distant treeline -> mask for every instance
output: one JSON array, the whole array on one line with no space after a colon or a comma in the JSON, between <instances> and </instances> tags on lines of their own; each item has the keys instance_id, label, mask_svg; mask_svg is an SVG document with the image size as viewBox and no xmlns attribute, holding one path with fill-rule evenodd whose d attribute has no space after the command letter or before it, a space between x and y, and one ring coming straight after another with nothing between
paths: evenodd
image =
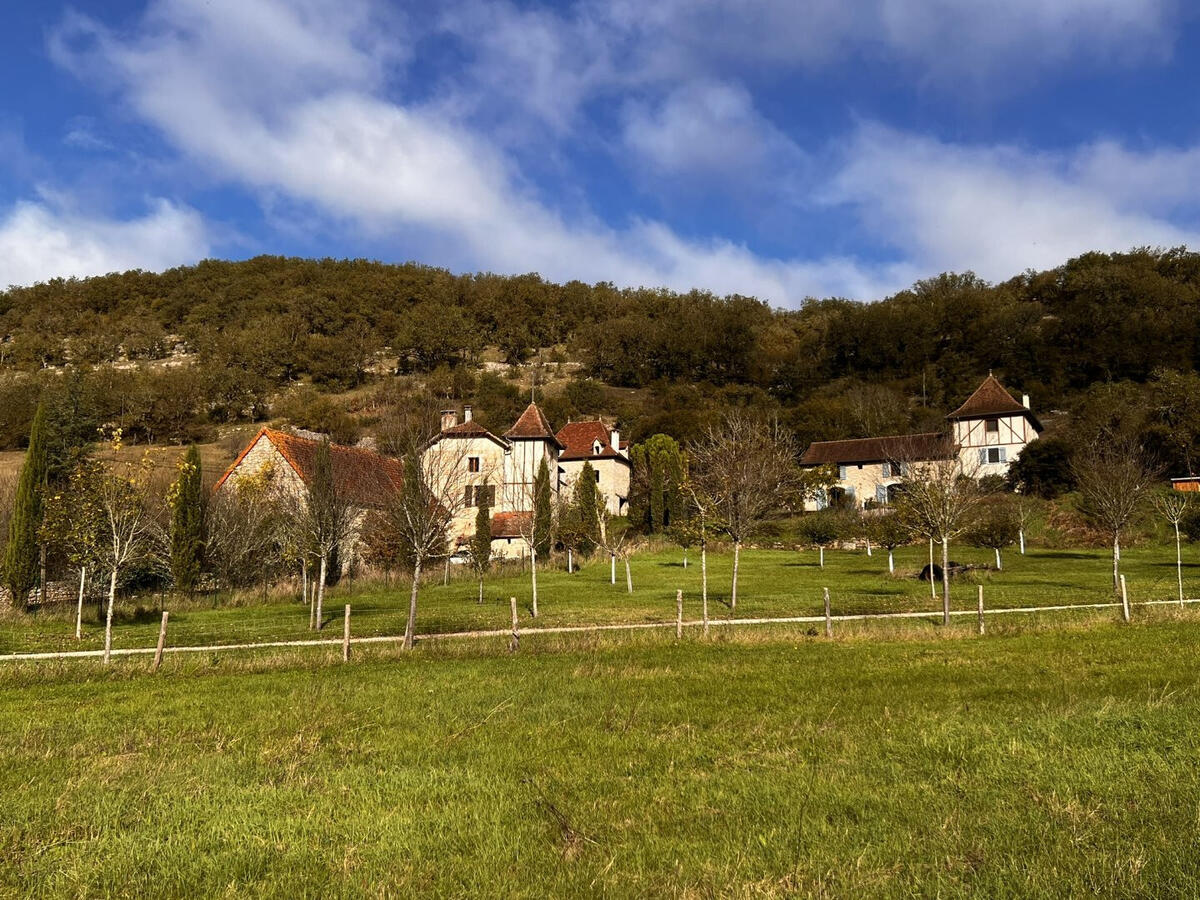
<instances>
[{"instance_id":1,"label":"distant treeline","mask_svg":"<svg viewBox=\"0 0 1200 900\"><path fill-rule=\"evenodd\" d=\"M645 389L637 402L608 394L633 436L662 431L687 439L725 405L753 405L772 410L804 440L902 430L936 423L993 369L1012 391L1031 393L1039 411L1087 406L1097 384L1129 383L1137 405L1150 404L1144 392L1167 377L1191 378L1200 364L1200 253L1143 249L1119 254L1086 254L1058 268L991 285L969 274L942 274L876 303L808 299L796 310L777 310L754 298L545 281L538 276L458 275L424 265L260 257L243 262L208 261L155 274L137 271L12 288L0 294L0 366L12 373L33 373L72 364L89 383L102 379L99 417L130 416L157 419L134 427L146 439L187 441L211 424L263 417L282 389L303 381L319 392L339 392L381 379L376 363L383 353L399 359L399 374L433 375L458 393L480 389L479 356L489 346L516 364L551 346L584 364L575 395L593 397L596 385ZM33 411L26 379L13 374L0 396L0 444L14 446ZM172 367L149 362L187 354L188 364ZM485 378L484 393L505 392Z\"/></svg>"}]
</instances>

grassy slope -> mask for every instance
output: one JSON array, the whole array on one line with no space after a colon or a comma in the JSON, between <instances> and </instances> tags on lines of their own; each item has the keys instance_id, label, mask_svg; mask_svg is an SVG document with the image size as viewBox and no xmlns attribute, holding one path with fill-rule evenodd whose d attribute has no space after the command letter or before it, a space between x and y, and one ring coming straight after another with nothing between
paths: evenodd
<instances>
[{"instance_id":1,"label":"grassy slope","mask_svg":"<svg viewBox=\"0 0 1200 900\"><path fill-rule=\"evenodd\" d=\"M272 895L280 897L394 894L663 896L668 895L1192 895L1200 878L1195 830L1200 791L1195 618L1178 620L933 641L816 641L780 632L764 639L675 644L664 635L582 642L567 654L530 639L518 655L453 655L435 649L337 666L151 679L124 665L109 673L74 666L26 685L8 677L0 696L0 860L0 890L51 895Z\"/></svg>"},{"instance_id":2,"label":"grassy slope","mask_svg":"<svg viewBox=\"0 0 1200 900\"><path fill-rule=\"evenodd\" d=\"M831 587L834 613L876 612L941 608L929 595L929 586L913 577L926 558L921 548L905 548L897 553L897 577L886 575L886 553L827 551L825 569L817 568L815 552L756 551L743 554L738 616L779 616L821 613L821 586ZM685 616L698 619L700 571L694 550L688 569L683 569L679 550L640 555L632 561L635 594L626 594L623 571L618 570L618 585L610 586L608 561L599 559L571 577L561 570L543 572L539 578L540 623L549 625L622 622L674 621L676 588L685 590ZM1104 551L1054 551L1038 549L1024 557L1009 551L1004 572L980 572L989 606L1017 606L1110 601L1110 564ZM212 599L189 604L167 599L171 612L170 643L181 644L308 638L306 607L286 600L239 607L215 606ZM488 579L485 604L476 604L476 584L461 571L449 585L431 584L422 590L417 630L427 632L508 627L508 596L516 596L524 608L530 600L529 575L496 576ZM0 653L44 649L97 649L103 642L96 607L86 609L85 640L73 640L73 609L0 619ZM402 634L407 608L407 587L339 586L327 598L327 618L340 634L341 604L352 603L354 634ZM1123 563L1134 599L1169 599L1175 594L1174 547L1151 545L1129 551ZM119 612L114 641L116 647L153 646L157 635L158 612L129 605ZM710 615L727 616L731 557L727 554L710 555ZM953 598L957 608L975 608L974 579L954 583ZM991 559L990 551L956 546L952 559L983 564ZM1193 581L1198 568L1194 563L1185 568L1185 577Z\"/></svg>"}]
</instances>

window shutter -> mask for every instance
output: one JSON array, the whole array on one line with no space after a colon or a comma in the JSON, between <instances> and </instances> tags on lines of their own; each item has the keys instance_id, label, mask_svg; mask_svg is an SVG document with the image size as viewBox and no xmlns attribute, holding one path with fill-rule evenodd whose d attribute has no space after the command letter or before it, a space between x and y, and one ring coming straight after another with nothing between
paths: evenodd
<instances>
[{"instance_id":1,"label":"window shutter","mask_svg":"<svg viewBox=\"0 0 1200 900\"><path fill-rule=\"evenodd\" d=\"M844 481L847 477L847 465L838 465L838 475L839 479Z\"/></svg>"},{"instance_id":2,"label":"window shutter","mask_svg":"<svg viewBox=\"0 0 1200 900\"><path fill-rule=\"evenodd\" d=\"M882 477L886 478L891 477L891 466L889 462L884 462L882 465Z\"/></svg>"},{"instance_id":3,"label":"window shutter","mask_svg":"<svg viewBox=\"0 0 1200 900\"><path fill-rule=\"evenodd\" d=\"M987 463L987 449L986 448L978 450L979 456L979 463L982 465Z\"/></svg>"},{"instance_id":4,"label":"window shutter","mask_svg":"<svg viewBox=\"0 0 1200 900\"><path fill-rule=\"evenodd\" d=\"M999 450L999 461L1002 463L1006 462L1006 448L1002 447Z\"/></svg>"},{"instance_id":5,"label":"window shutter","mask_svg":"<svg viewBox=\"0 0 1200 900\"><path fill-rule=\"evenodd\" d=\"M885 485L877 485L875 495L876 502L882 505L886 504L887 500L887 489Z\"/></svg>"}]
</instances>

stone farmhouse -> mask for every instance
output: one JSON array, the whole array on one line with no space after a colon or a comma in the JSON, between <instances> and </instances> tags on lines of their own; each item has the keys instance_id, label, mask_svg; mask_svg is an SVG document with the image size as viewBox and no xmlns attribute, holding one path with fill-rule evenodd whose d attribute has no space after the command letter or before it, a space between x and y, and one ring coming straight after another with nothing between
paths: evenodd
<instances>
[{"instance_id":1,"label":"stone farmhouse","mask_svg":"<svg viewBox=\"0 0 1200 900\"><path fill-rule=\"evenodd\" d=\"M801 458L801 465L808 467L827 466L836 467L836 481L829 493L808 502L808 509L819 509L840 498L859 507L867 503L886 505L891 501L910 464L958 458L964 471L977 478L993 475L1003 476L1025 447L1040 435L1043 426L1031 410L1028 394L1019 403L991 373L960 407L949 414L947 431L812 443Z\"/></svg>"},{"instance_id":2,"label":"stone farmhouse","mask_svg":"<svg viewBox=\"0 0 1200 900\"><path fill-rule=\"evenodd\" d=\"M599 491L612 514L623 514L628 502L631 466L626 445L621 442L619 432L599 420L570 423L555 433L537 404L531 402L511 428L498 436L474 420L471 407L465 406L461 423L456 410L443 411L440 431L425 451L425 470L443 472L452 466L458 473L453 489L461 490L464 501L451 526L451 541L462 542L474 533L476 510L485 496L492 513L493 553L498 557L520 556L527 552L527 539L534 503L534 482L543 459L551 476L552 501L571 489L587 461L593 465Z\"/></svg>"},{"instance_id":3,"label":"stone farmhouse","mask_svg":"<svg viewBox=\"0 0 1200 900\"><path fill-rule=\"evenodd\" d=\"M265 476L274 487L295 498L303 498L313 475L320 440L264 427L256 435L215 484L214 493L234 487L244 478ZM330 453L335 489L358 508L357 519L347 546L340 547L339 557L344 568L351 564L360 526L368 511L379 508L402 486L403 466L399 460L362 448L331 444Z\"/></svg>"}]
</instances>

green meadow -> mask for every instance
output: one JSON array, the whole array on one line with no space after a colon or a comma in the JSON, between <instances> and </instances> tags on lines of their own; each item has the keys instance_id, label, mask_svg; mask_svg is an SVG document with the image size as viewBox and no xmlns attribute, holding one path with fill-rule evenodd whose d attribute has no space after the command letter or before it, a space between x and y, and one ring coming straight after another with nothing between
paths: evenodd
<instances>
[{"instance_id":1,"label":"green meadow","mask_svg":"<svg viewBox=\"0 0 1200 900\"><path fill-rule=\"evenodd\" d=\"M981 639L966 624L943 630L924 623L847 627L831 642L798 626L723 631L706 640L658 632L597 636L528 636L514 655L499 642L426 642L408 655L391 646L365 648L348 664L334 663L336 650L173 657L152 677L142 661L118 660L107 671L91 660L0 668L0 896L555 896L638 897L867 896L1194 896L1200 888L1200 702L1196 611L1157 607L1121 626L1109 611L1071 613L1069 620L1000 622Z\"/></svg>"},{"instance_id":2,"label":"green meadow","mask_svg":"<svg viewBox=\"0 0 1200 900\"><path fill-rule=\"evenodd\" d=\"M478 584L460 567L453 567L448 585L436 571L420 591L418 635L510 627L510 597L517 597L523 627L675 621L675 590L684 591L685 619L701 618L700 564L695 549L684 568L682 551L675 548L635 555L630 563L634 592L628 593L623 566L618 560L617 583L611 585L608 559L595 559L568 575L561 560L538 573L539 619L531 620L531 577L512 566L485 579L484 603L477 602ZM896 552L896 574L888 575L886 552L827 550L823 569L815 551L750 550L742 552L737 613L729 607L732 556L728 552L709 553L709 614L711 618L813 615L823 612L822 588L830 588L834 614L940 610L940 599L931 598L930 586L915 577L927 559L927 549L909 546ZM140 596L117 604L114 647L153 647L158 634L160 603L171 612L168 643L178 646L310 638L307 607L298 600L299 589L262 596L254 592L187 599ZM953 581L952 596L955 608L975 609L977 584L983 584L988 608L1109 602L1111 567L1106 551L1031 549L1023 556L1012 550L1005 553L1003 572L981 568ZM352 632L355 636L400 635L407 615L408 583L345 582L328 591L325 606L326 638L341 635L343 605L352 606ZM86 606L83 640L74 639L74 607L69 605L30 615L9 614L0 620L0 653L101 648L104 639L99 606ZM1132 601L1170 599L1176 595L1174 547L1151 543L1126 551L1123 562ZM953 546L952 560L982 566L992 563L991 551ZM1191 546L1185 547L1185 586L1200 589L1200 555Z\"/></svg>"}]
</instances>

